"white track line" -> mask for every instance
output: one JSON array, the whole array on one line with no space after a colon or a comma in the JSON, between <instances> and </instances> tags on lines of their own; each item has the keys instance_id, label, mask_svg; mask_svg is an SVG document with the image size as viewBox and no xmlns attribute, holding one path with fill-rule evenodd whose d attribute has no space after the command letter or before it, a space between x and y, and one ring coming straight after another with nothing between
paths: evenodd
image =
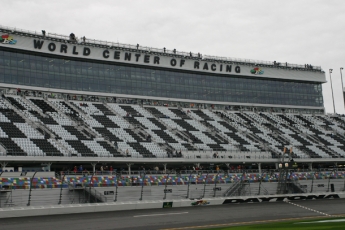
<instances>
[{"instance_id":1,"label":"white track line","mask_svg":"<svg viewBox=\"0 0 345 230\"><path fill-rule=\"evenodd\" d=\"M289 201L285 201L286 203L302 208L316 213L331 217L333 215L328 215L330 214L325 213L312 209L305 206L300 205L293 203Z\"/></svg>"},{"instance_id":2,"label":"white track line","mask_svg":"<svg viewBox=\"0 0 345 230\"><path fill-rule=\"evenodd\" d=\"M175 215L186 214L189 212L182 212L178 213L172 213L158 214L143 215L133 216L134 217L142 217L157 216L171 215Z\"/></svg>"}]
</instances>

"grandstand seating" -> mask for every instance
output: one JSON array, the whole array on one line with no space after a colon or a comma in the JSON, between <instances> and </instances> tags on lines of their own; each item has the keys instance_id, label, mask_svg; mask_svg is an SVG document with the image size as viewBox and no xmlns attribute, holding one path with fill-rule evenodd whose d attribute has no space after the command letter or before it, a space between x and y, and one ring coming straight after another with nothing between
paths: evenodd
<instances>
[{"instance_id":1,"label":"grandstand seating","mask_svg":"<svg viewBox=\"0 0 345 230\"><path fill-rule=\"evenodd\" d=\"M242 112L225 110L221 111L216 110L183 108L159 106L142 106L135 104L124 104L56 99L52 98L45 99L40 97L24 97L13 95L5 95L0 101L0 141L2 149L7 155L28 156L81 156L118 157L125 156L128 149L130 157L175 157L174 152L182 150L187 157L189 152L200 152L199 156L205 156L212 157L214 152L223 152L222 157L230 157L235 154L245 153L247 157L257 154L264 158L279 157L284 148L292 153L294 158L332 158L345 157L345 118L338 115L320 115L273 113L265 112Z\"/></svg>"}]
</instances>

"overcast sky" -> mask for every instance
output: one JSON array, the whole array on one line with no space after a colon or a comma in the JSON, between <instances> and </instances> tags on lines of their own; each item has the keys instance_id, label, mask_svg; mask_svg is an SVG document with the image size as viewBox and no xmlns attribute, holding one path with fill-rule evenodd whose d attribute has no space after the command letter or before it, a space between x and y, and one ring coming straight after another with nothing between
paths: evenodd
<instances>
[{"instance_id":1,"label":"overcast sky","mask_svg":"<svg viewBox=\"0 0 345 230\"><path fill-rule=\"evenodd\" d=\"M1 2L0 13L0 25L36 31L44 29L49 32L67 35L73 32L79 37L84 36L95 39L162 48L172 49L176 48L178 51L197 52L207 55L285 62L297 64L309 64L320 66L326 73L327 83L323 85L323 93L327 113L333 112L331 89L329 78L329 68L333 69L332 79L337 113L344 113L340 73L340 67L345 67L345 0L288 0L284 1L272 0L176 0L172 1L156 0L140 0L135 1L125 0L105 0L101 1L89 0L76 1L66 0L16 0ZM345 79L345 69L343 73Z\"/></svg>"}]
</instances>

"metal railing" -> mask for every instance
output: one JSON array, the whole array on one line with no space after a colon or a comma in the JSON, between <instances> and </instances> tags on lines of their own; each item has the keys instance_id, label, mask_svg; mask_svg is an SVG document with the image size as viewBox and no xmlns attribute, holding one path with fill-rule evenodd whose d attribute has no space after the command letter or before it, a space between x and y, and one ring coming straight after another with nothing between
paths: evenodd
<instances>
[{"instance_id":1,"label":"metal railing","mask_svg":"<svg viewBox=\"0 0 345 230\"><path fill-rule=\"evenodd\" d=\"M112 42L87 38L84 37L79 39L77 38L71 41L70 36L53 33L49 33L43 36L42 32L33 31L25 30L14 27L9 27L0 25L0 31L4 30L8 33L21 33L30 36L30 35L43 37L47 39L56 39L73 42L81 44L99 46L106 48L114 48L132 51L151 53L172 56L210 61L230 63L237 63L253 65L262 65L275 67L279 68L300 69L316 71L322 71L320 66L303 65L293 64L285 62L267 61L248 59L227 57L223 57L210 55L203 55L199 53L188 52L182 51L178 51L175 49L158 48L150 47L146 46L125 44L126 43Z\"/></svg>"},{"instance_id":2,"label":"metal railing","mask_svg":"<svg viewBox=\"0 0 345 230\"><path fill-rule=\"evenodd\" d=\"M65 158L82 160L93 159L103 159L106 161L110 159L114 160L115 159L122 160L128 159L130 162L139 158L141 162L147 160L151 161L163 159L167 161L167 162L172 161L179 159L183 160L197 162L200 160L210 160L216 162L227 162L231 161L240 162L253 162L263 160L269 160L274 161L279 159L273 156L264 155L263 156L264 152L252 152L244 151L246 152L233 151L217 152L219 153L218 157L213 157L213 151L193 151L192 153L186 152L182 153L182 157L166 156L144 155L132 155L126 156L115 153L104 156L105 155L99 155L99 156L94 153L85 153L81 156L77 154L68 153L67 155L60 152L54 152L42 154L34 153L29 154L22 152L16 152L10 149L3 148L7 151L5 152L0 152L0 157L5 157L1 159L6 161L6 158L11 158L12 161L16 159L12 157L34 157L42 159L46 159L50 158L53 160L54 157L59 158ZM302 157L294 158L295 161L316 162L334 162L345 161L344 158L312 158L308 156ZM303 169L299 169L302 171Z\"/></svg>"}]
</instances>

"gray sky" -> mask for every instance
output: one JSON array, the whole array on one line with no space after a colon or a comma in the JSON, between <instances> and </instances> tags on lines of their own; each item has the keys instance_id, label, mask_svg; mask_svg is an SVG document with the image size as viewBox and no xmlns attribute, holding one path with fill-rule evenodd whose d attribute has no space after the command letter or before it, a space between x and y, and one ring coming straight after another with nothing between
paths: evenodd
<instances>
[{"instance_id":1,"label":"gray sky","mask_svg":"<svg viewBox=\"0 0 345 230\"><path fill-rule=\"evenodd\" d=\"M332 76L336 109L337 113L345 113L341 90L340 67L345 67L345 0L289 0L285 1L271 0L221 0L217 1L193 0L176 0L172 1L154 0L137 1L123 0L105 0L101 1L89 0L76 1L66 0L16 0L1 2L0 15L0 24L34 31L40 31L44 29L48 32L69 35L72 31L79 37L84 36L95 39L131 44L137 44L159 48L176 49L180 51L190 51L210 55L271 61L286 62L297 64L309 64L321 66L326 73L327 83L323 85L323 93L327 112L333 112L332 98L328 70L333 67ZM343 73L345 80L345 69Z\"/></svg>"}]
</instances>

